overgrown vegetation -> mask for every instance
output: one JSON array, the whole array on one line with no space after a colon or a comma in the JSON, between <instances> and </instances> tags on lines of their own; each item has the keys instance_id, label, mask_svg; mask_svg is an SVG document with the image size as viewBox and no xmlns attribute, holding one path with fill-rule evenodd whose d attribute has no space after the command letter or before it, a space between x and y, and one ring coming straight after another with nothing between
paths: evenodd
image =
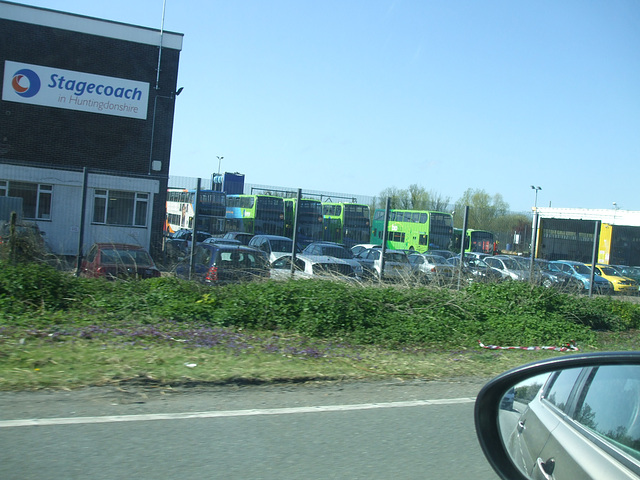
<instances>
[{"instance_id":1,"label":"overgrown vegetation","mask_svg":"<svg viewBox=\"0 0 640 480\"><path fill-rule=\"evenodd\" d=\"M44 365L59 365L62 346L73 347L75 363L80 350L101 370L101 378L123 378L124 372L99 367L102 358L90 345L99 345L101 349L117 349L119 356L127 349L141 349L146 362L165 372L161 377L171 380L173 375L164 370L164 361L175 356L175 349L214 349L222 346L225 356L237 357L247 352L261 356L260 364L265 365L275 358L331 359L352 362L369 357L368 370L377 369L399 375L413 370L423 361L435 370L427 356L439 352L449 356L462 351L460 359L469 360L471 354L488 353L477 344L505 346L558 346L575 342L582 350L602 348L602 331L626 340L626 344L633 344L634 333L640 326L640 305L608 297L597 298L569 295L519 282L492 284L474 284L462 290L421 287L368 286L326 281L257 282L211 288L170 277L128 282L78 278L45 265L0 263L0 346L0 381L18 375L24 363L29 378ZM226 376L256 375L254 365L250 370ZM403 357L390 368L386 362L397 355ZM482 361L503 355L494 351L493 357L484 356ZM449 371L455 371L454 364L447 360ZM373 359L372 352L385 352Z\"/></svg>"}]
</instances>

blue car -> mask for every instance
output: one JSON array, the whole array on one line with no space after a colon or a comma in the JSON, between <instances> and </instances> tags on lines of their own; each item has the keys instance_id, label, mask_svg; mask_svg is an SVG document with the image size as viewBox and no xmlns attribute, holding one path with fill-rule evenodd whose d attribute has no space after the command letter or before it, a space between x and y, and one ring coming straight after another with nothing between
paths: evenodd
<instances>
[{"instance_id":1,"label":"blue car","mask_svg":"<svg viewBox=\"0 0 640 480\"><path fill-rule=\"evenodd\" d=\"M583 292L588 292L590 288L591 274L591 269L583 263L575 261L565 260L559 260L550 262L549 261L548 268L552 270L557 269L570 275L575 280L581 284ZM612 294L614 290L611 282L596 274L594 278L593 292L601 294Z\"/></svg>"}]
</instances>

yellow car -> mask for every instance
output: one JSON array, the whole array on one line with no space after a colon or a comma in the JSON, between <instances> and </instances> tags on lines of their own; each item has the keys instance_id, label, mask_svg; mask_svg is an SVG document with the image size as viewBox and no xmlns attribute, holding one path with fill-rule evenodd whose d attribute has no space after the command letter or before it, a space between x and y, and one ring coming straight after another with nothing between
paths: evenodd
<instances>
[{"instance_id":1,"label":"yellow car","mask_svg":"<svg viewBox=\"0 0 640 480\"><path fill-rule=\"evenodd\" d=\"M630 278L622 276L616 269L608 265L600 264L596 264L595 269L595 273L610 281L612 284L616 293L638 294L639 290L639 286L637 282ZM586 265L591 268L590 264Z\"/></svg>"}]
</instances>

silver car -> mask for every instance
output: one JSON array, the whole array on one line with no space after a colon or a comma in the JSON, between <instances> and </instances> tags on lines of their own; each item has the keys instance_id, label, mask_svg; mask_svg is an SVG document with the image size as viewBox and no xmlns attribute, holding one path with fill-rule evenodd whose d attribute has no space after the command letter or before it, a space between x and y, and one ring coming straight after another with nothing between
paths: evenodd
<instances>
[{"instance_id":1,"label":"silver car","mask_svg":"<svg viewBox=\"0 0 640 480\"><path fill-rule=\"evenodd\" d=\"M391 280L398 281L404 280L405 282L411 278L412 269L408 257L405 252L393 250L386 250L384 260L384 273L382 273L382 248L371 248L360 251L354 258L363 266L363 277L366 279Z\"/></svg>"},{"instance_id":2,"label":"silver car","mask_svg":"<svg viewBox=\"0 0 640 480\"><path fill-rule=\"evenodd\" d=\"M446 261L443 256L419 253L413 253L408 256L414 277L421 282L442 285L451 283L454 275L454 267Z\"/></svg>"},{"instance_id":3,"label":"silver car","mask_svg":"<svg viewBox=\"0 0 640 480\"><path fill-rule=\"evenodd\" d=\"M302 254L295 257L295 267L292 274L292 255L284 255L271 263L270 275L272 279L280 280L314 278L341 280L355 280L357 276L353 266L341 259L333 257L307 256Z\"/></svg>"},{"instance_id":4,"label":"silver car","mask_svg":"<svg viewBox=\"0 0 640 480\"><path fill-rule=\"evenodd\" d=\"M640 365L608 365L597 367L573 368L554 372L530 402L525 406L506 442L507 448L516 466L532 478L552 478L556 480L588 478L635 478L640 472ZM611 392L616 392L616 400L612 401Z\"/></svg>"}]
</instances>

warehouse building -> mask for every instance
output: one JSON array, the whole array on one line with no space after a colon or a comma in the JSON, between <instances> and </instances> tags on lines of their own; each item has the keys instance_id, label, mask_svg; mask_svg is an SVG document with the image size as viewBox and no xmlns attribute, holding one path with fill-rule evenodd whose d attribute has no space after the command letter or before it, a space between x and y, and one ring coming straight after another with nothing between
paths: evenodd
<instances>
[{"instance_id":1,"label":"warehouse building","mask_svg":"<svg viewBox=\"0 0 640 480\"><path fill-rule=\"evenodd\" d=\"M77 255L81 244L85 253L93 242L121 242L138 244L157 252L162 244L175 100L179 58L183 38L181 34L7 2L0 0L0 67L3 79L0 106L0 197L21 197L23 206L22 219L38 224L52 252L62 255Z\"/></svg>"}]
</instances>

